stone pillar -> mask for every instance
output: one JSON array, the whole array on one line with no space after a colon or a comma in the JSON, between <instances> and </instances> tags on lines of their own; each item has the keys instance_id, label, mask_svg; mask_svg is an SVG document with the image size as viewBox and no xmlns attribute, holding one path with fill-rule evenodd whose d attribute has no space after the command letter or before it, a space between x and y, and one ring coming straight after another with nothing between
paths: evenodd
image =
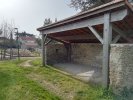
<instances>
[{"instance_id":1,"label":"stone pillar","mask_svg":"<svg viewBox=\"0 0 133 100\"><path fill-rule=\"evenodd\" d=\"M114 92L118 94L119 93L120 93L126 89L131 90L129 89L133 88L133 44L112 44L111 47L110 65L110 85L113 89Z\"/></svg>"}]
</instances>

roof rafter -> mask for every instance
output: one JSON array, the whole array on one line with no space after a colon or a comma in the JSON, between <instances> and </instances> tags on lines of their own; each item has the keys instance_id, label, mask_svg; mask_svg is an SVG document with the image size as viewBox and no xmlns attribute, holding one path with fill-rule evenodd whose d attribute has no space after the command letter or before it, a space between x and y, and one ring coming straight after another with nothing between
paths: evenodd
<instances>
[{"instance_id":1,"label":"roof rafter","mask_svg":"<svg viewBox=\"0 0 133 100\"><path fill-rule=\"evenodd\" d=\"M120 29L115 25L113 23L112 27L115 32L116 32L122 37L128 41L128 42L133 43L133 40L128 37L125 32Z\"/></svg>"}]
</instances>

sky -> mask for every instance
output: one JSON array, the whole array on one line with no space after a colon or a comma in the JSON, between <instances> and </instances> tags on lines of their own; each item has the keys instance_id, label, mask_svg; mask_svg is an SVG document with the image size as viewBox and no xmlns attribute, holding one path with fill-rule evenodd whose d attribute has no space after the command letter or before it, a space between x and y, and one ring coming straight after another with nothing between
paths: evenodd
<instances>
[{"instance_id":1,"label":"sky","mask_svg":"<svg viewBox=\"0 0 133 100\"><path fill-rule=\"evenodd\" d=\"M15 28L16 26L19 30L19 32L26 31L28 33L32 34L39 35L39 32L36 31L37 28L43 25L45 18L50 18L53 20L55 20L56 17L59 20L66 18L73 15L77 13L77 11L73 8L71 8L68 6L70 2L70 0L0 0L0 23L4 20L5 20L10 23L12 22L15 23Z\"/></svg>"}]
</instances>

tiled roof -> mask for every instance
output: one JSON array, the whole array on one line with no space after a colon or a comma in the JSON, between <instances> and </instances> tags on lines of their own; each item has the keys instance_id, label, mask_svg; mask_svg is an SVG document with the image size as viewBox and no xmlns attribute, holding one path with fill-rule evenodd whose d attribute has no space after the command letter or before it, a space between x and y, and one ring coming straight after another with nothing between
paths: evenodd
<instances>
[{"instance_id":1,"label":"tiled roof","mask_svg":"<svg viewBox=\"0 0 133 100\"><path fill-rule=\"evenodd\" d=\"M21 37L19 38L25 41L35 41L35 38L33 37Z\"/></svg>"}]
</instances>

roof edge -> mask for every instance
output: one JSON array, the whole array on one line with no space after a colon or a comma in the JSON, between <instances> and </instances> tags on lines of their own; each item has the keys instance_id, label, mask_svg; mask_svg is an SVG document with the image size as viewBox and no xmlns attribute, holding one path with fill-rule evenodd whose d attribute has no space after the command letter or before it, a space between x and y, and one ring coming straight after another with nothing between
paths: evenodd
<instances>
[{"instance_id":1,"label":"roof edge","mask_svg":"<svg viewBox=\"0 0 133 100\"><path fill-rule=\"evenodd\" d=\"M40 31L50 28L57 26L64 22L65 23L66 22L67 24L67 21L72 20L73 18L73 20L78 17L82 16L89 13L99 10L103 8L105 8L109 6L111 6L118 3L126 3L124 4L128 5L129 8L129 4L127 0L116 0L111 2L110 2L97 7L91 9L87 11L81 13L67 18L59 21L55 23L53 23L49 25L43 27L37 28L37 31Z\"/></svg>"}]
</instances>

